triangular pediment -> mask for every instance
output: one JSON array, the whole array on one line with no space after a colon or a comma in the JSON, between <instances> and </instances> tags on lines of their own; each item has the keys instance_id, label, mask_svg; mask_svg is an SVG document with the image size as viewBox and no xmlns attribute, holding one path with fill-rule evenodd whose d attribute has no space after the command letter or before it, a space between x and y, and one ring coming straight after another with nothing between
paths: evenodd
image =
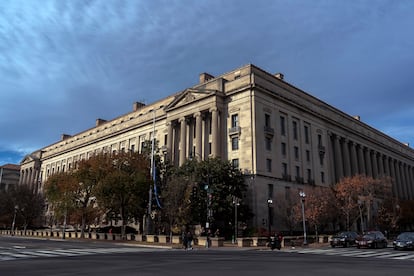
<instances>
[{"instance_id":1,"label":"triangular pediment","mask_svg":"<svg viewBox=\"0 0 414 276\"><path fill-rule=\"evenodd\" d=\"M40 157L41 152L40 151L36 151L30 154L28 154L21 160L20 164L31 163L29 162L37 161L41 158Z\"/></svg>"},{"instance_id":2,"label":"triangular pediment","mask_svg":"<svg viewBox=\"0 0 414 276\"><path fill-rule=\"evenodd\" d=\"M193 102L198 101L204 98L208 97L217 93L217 91L215 90L205 90L207 89L200 90L189 88L178 94L175 98L166 108L166 110L170 110L180 106L183 106Z\"/></svg>"}]
</instances>

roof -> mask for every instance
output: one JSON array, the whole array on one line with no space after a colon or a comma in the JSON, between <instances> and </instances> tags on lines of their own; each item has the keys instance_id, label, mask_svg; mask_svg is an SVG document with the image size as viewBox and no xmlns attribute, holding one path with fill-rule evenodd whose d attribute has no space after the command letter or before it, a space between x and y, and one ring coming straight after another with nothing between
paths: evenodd
<instances>
[{"instance_id":1,"label":"roof","mask_svg":"<svg viewBox=\"0 0 414 276\"><path fill-rule=\"evenodd\" d=\"M20 165L12 164L7 164L0 166L0 168L14 170L19 170L20 172Z\"/></svg>"}]
</instances>

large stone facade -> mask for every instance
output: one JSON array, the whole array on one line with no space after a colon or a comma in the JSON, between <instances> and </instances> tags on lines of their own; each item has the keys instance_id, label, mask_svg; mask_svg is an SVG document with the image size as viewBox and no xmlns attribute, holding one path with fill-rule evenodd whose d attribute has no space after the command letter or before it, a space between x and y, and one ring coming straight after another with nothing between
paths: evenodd
<instances>
[{"instance_id":1,"label":"large stone facade","mask_svg":"<svg viewBox=\"0 0 414 276\"><path fill-rule=\"evenodd\" d=\"M214 156L229 160L247 175L246 180L249 186L248 199L255 215L253 225L266 227L268 215L267 199L271 198L276 203L285 200L288 192L302 189L308 185L327 186L332 185L345 176L364 174L377 178L385 175L394 178L393 193L401 199L414 199L414 151L409 147L365 124L357 117L350 116L295 87L285 81L282 74L270 74L250 64L216 77L205 73L201 74L199 84L149 105L135 103L133 111L109 121L98 119L94 127L72 136L63 134L61 140L26 157L22 162L21 183L33 185L41 192L42 185L49 175L72 168L78 160L84 159L97 152L105 151L109 152L127 150L140 151L144 141L150 140L154 133L166 158L170 158L176 166L180 165L188 158L195 156L202 159Z\"/></svg>"}]
</instances>

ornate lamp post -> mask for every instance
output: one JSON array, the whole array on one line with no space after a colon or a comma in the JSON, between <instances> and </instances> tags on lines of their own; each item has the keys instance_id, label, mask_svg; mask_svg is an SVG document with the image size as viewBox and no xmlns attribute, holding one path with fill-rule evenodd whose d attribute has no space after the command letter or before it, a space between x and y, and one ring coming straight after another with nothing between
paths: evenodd
<instances>
[{"instance_id":1,"label":"ornate lamp post","mask_svg":"<svg viewBox=\"0 0 414 276\"><path fill-rule=\"evenodd\" d=\"M235 195L233 198L234 209L235 215L234 234L234 243L237 243L238 233L238 218L237 207L240 205L239 198L238 199Z\"/></svg>"},{"instance_id":2,"label":"ornate lamp post","mask_svg":"<svg viewBox=\"0 0 414 276\"><path fill-rule=\"evenodd\" d=\"M15 230L14 232L15 228L15 223L17 211L19 207L20 206L16 205L14 207L14 214L12 223L11 234L13 237Z\"/></svg>"},{"instance_id":3,"label":"ornate lamp post","mask_svg":"<svg viewBox=\"0 0 414 276\"><path fill-rule=\"evenodd\" d=\"M303 245L307 245L307 242L306 227L305 217L304 204L306 196L305 192L304 191L300 191L299 194L301 201L302 212L303 224L303 229L304 235L303 233L304 239Z\"/></svg>"},{"instance_id":4,"label":"ornate lamp post","mask_svg":"<svg viewBox=\"0 0 414 276\"><path fill-rule=\"evenodd\" d=\"M268 209L268 234L270 239L271 235L271 225L272 217L271 210L273 202L273 201L270 197L267 201Z\"/></svg>"}]
</instances>

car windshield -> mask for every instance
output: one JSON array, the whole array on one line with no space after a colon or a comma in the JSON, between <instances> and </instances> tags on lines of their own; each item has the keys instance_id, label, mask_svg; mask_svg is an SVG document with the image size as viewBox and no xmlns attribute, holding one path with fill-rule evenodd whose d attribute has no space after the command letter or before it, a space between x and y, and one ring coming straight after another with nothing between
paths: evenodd
<instances>
[{"instance_id":1,"label":"car windshield","mask_svg":"<svg viewBox=\"0 0 414 276\"><path fill-rule=\"evenodd\" d=\"M414 232L405 232L407 233L403 233L398 236L397 239L405 240L410 239L414 239Z\"/></svg>"}]
</instances>

